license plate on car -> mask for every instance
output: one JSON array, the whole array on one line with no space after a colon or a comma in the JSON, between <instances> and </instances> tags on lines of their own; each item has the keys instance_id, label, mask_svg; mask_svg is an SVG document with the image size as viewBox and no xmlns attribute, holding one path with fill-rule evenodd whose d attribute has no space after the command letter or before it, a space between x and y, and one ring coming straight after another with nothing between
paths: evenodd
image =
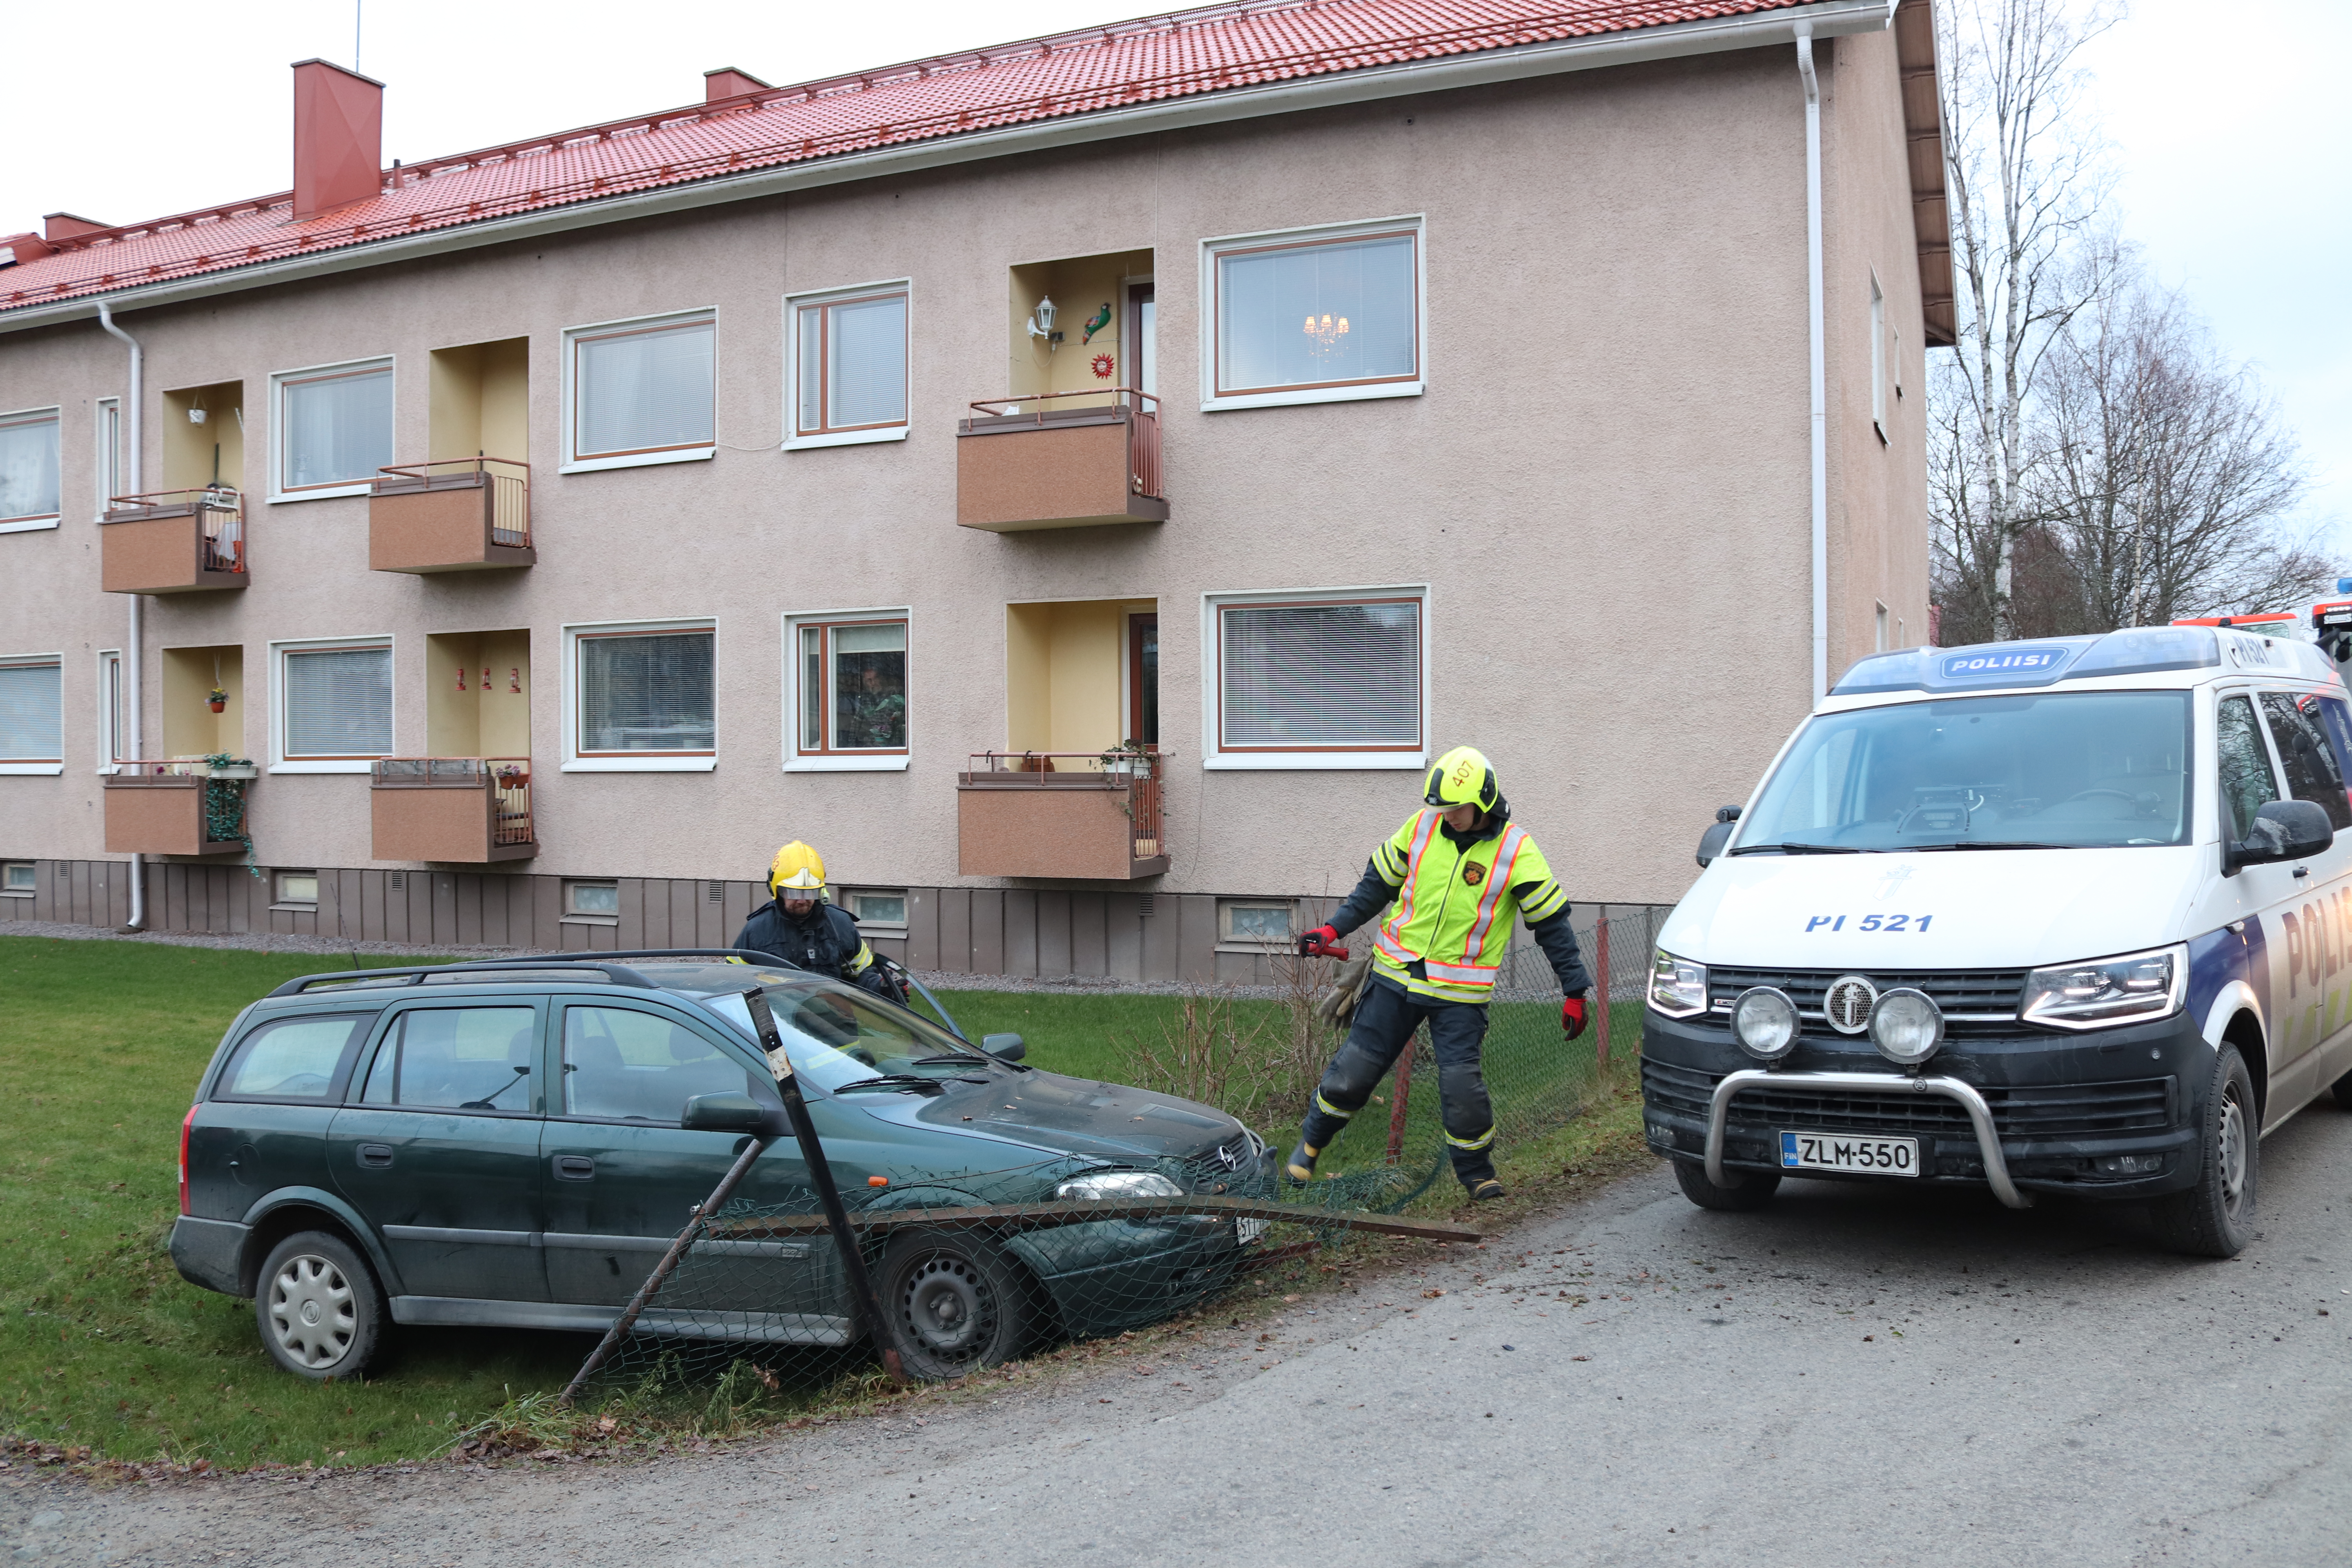
<instances>
[{"instance_id":1,"label":"license plate on car","mask_svg":"<svg viewBox=\"0 0 2352 1568\"><path fill-rule=\"evenodd\" d=\"M1237 1239L1241 1245L1250 1244L1263 1236L1269 1227L1270 1221L1261 1218L1241 1218L1236 1221Z\"/></svg>"},{"instance_id":2,"label":"license plate on car","mask_svg":"<svg viewBox=\"0 0 2352 1568\"><path fill-rule=\"evenodd\" d=\"M1792 1170L1812 1169L1910 1177L1920 1175L1917 1140L1784 1131L1780 1133L1781 1167Z\"/></svg>"}]
</instances>

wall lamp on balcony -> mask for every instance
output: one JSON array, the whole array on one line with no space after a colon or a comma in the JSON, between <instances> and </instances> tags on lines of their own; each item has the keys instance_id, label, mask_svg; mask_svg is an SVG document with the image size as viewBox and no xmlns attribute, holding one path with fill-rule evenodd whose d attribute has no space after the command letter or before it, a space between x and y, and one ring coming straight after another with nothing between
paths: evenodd
<instances>
[{"instance_id":1,"label":"wall lamp on balcony","mask_svg":"<svg viewBox=\"0 0 2352 1568\"><path fill-rule=\"evenodd\" d=\"M1053 331L1053 324L1058 310L1049 296L1041 299L1026 326L1027 334L1032 341L1042 338L1047 342L1050 353L1057 349L1064 337L1063 333Z\"/></svg>"}]
</instances>

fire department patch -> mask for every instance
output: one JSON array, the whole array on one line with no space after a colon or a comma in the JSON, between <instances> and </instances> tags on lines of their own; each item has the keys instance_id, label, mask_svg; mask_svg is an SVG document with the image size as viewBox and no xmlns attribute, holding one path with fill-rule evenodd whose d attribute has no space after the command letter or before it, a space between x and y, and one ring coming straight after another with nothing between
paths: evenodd
<instances>
[{"instance_id":1,"label":"fire department patch","mask_svg":"<svg viewBox=\"0 0 2352 1568\"><path fill-rule=\"evenodd\" d=\"M1468 863L1464 866L1463 878L1466 884L1476 885L1483 881L1486 874L1485 868L1476 863Z\"/></svg>"}]
</instances>

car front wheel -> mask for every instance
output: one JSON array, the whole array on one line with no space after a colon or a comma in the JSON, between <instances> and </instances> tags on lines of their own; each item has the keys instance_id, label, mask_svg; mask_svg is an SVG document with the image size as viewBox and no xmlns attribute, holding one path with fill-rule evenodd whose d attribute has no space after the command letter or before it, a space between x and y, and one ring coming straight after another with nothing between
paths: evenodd
<instances>
[{"instance_id":1,"label":"car front wheel","mask_svg":"<svg viewBox=\"0 0 2352 1568\"><path fill-rule=\"evenodd\" d=\"M2155 1201L2149 1207L2158 1237L2168 1249L2191 1256L2227 1258L2237 1255L2252 1238L2259 1184L2258 1162L2259 1118L2252 1077L2235 1046L2223 1044L2219 1049L2204 1108L2200 1170L2195 1185Z\"/></svg>"},{"instance_id":2,"label":"car front wheel","mask_svg":"<svg viewBox=\"0 0 2352 1568\"><path fill-rule=\"evenodd\" d=\"M382 1293L368 1265L346 1241L329 1233L313 1231L292 1234L272 1249L263 1267L256 1303L257 1321L264 1347L281 1368L315 1381L359 1378L370 1369L381 1351L385 1313Z\"/></svg>"},{"instance_id":3,"label":"car front wheel","mask_svg":"<svg viewBox=\"0 0 2352 1568\"><path fill-rule=\"evenodd\" d=\"M914 1233L897 1238L883 1257L877 1283L890 1341L908 1375L926 1380L950 1379L1012 1359L1024 1344L1032 1314L1025 1275L986 1242L950 1235Z\"/></svg>"},{"instance_id":4,"label":"car front wheel","mask_svg":"<svg viewBox=\"0 0 2352 1568\"><path fill-rule=\"evenodd\" d=\"M1782 1178L1777 1173L1741 1173L1735 1176L1735 1185L1718 1185L1709 1179L1705 1166L1693 1161L1672 1161L1680 1187L1687 1198L1699 1207L1720 1212L1747 1212L1762 1208L1772 1199Z\"/></svg>"}]
</instances>

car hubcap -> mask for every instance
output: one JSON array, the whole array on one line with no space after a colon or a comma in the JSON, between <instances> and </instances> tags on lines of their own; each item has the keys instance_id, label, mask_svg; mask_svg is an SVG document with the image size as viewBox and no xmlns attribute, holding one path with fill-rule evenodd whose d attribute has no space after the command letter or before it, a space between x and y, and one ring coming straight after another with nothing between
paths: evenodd
<instances>
[{"instance_id":1,"label":"car hubcap","mask_svg":"<svg viewBox=\"0 0 2352 1568\"><path fill-rule=\"evenodd\" d=\"M2225 1090L2217 1136L2216 1159L2225 1209L2234 1217L2243 1203L2247 1173L2246 1117L2234 1086Z\"/></svg>"},{"instance_id":2,"label":"car hubcap","mask_svg":"<svg viewBox=\"0 0 2352 1568\"><path fill-rule=\"evenodd\" d=\"M288 1358L307 1369L320 1369L334 1365L348 1353L357 1325L354 1293L349 1281L331 1260L315 1255L301 1255L288 1260L269 1284L268 1319L278 1344Z\"/></svg>"},{"instance_id":3,"label":"car hubcap","mask_svg":"<svg viewBox=\"0 0 2352 1568\"><path fill-rule=\"evenodd\" d=\"M952 1361L977 1356L993 1327L994 1305L985 1283L969 1259L940 1253L925 1258L909 1272L901 1298L901 1315L915 1339L930 1352Z\"/></svg>"}]
</instances>

